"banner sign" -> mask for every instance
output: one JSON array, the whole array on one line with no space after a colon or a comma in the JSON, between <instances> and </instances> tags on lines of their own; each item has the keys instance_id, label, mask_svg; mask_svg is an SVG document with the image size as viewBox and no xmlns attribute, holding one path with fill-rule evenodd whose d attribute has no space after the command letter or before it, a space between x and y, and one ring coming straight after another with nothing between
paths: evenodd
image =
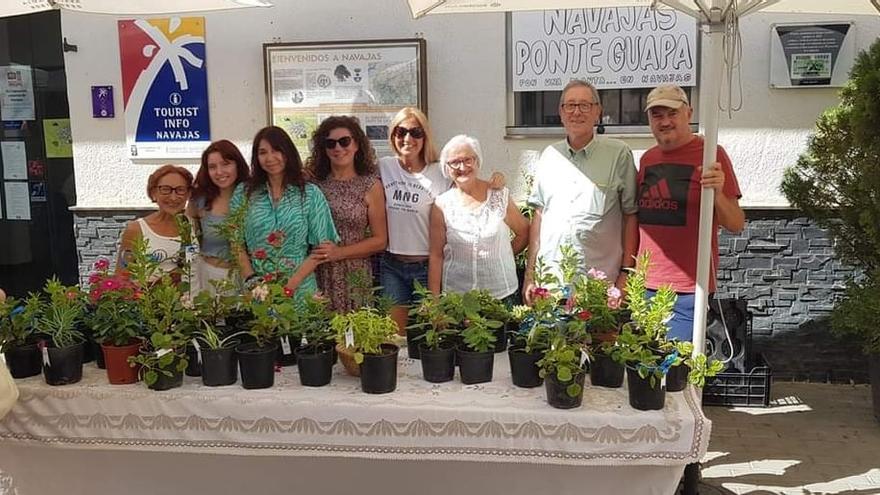
<instances>
[{"instance_id":1,"label":"banner sign","mask_svg":"<svg viewBox=\"0 0 880 495\"><path fill-rule=\"evenodd\" d=\"M426 75L424 53L425 40L383 40L378 41L319 43L289 43L264 45L265 74L268 92L268 112L270 123L286 129L303 155L308 153L308 141L317 125L327 116L342 114L358 117L368 137L379 155L390 153L387 127L391 119L401 108L408 106L426 108Z\"/></svg>"},{"instance_id":2,"label":"banner sign","mask_svg":"<svg viewBox=\"0 0 880 495\"><path fill-rule=\"evenodd\" d=\"M205 45L205 23L202 17L171 18L126 20L118 21L124 110L128 151L131 158L198 158L210 142Z\"/></svg>"},{"instance_id":3,"label":"banner sign","mask_svg":"<svg viewBox=\"0 0 880 495\"><path fill-rule=\"evenodd\" d=\"M844 86L854 62L853 36L848 35L855 30L852 23L834 23L830 24L778 24L773 26L771 32L771 86L780 88L805 86L816 87Z\"/></svg>"},{"instance_id":4,"label":"banner sign","mask_svg":"<svg viewBox=\"0 0 880 495\"><path fill-rule=\"evenodd\" d=\"M605 8L516 12L512 14L510 80L514 91L560 91L571 79L581 79L591 83L599 89L617 89L653 87L662 83L672 83L682 86L695 86L697 70L697 28L696 19L669 9L652 9L648 7Z\"/></svg>"}]
</instances>

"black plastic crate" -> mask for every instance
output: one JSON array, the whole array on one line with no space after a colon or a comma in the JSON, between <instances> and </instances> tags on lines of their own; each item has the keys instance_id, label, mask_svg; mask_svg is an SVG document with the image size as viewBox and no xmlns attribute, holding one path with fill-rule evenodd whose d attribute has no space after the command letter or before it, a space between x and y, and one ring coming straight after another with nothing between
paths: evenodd
<instances>
[{"instance_id":1,"label":"black plastic crate","mask_svg":"<svg viewBox=\"0 0 880 495\"><path fill-rule=\"evenodd\" d=\"M756 359L757 366L747 373L721 373L714 377L707 379L706 385L703 390L703 405L718 406L765 407L769 406L772 374L770 366L762 354L757 354Z\"/></svg>"}]
</instances>

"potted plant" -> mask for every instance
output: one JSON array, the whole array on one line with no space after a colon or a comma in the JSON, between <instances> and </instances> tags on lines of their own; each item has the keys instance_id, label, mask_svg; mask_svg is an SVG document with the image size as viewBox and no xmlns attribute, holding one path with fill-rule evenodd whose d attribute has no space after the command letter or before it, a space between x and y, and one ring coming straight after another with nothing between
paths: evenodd
<instances>
[{"instance_id":1,"label":"potted plant","mask_svg":"<svg viewBox=\"0 0 880 495\"><path fill-rule=\"evenodd\" d=\"M381 314L377 309L365 307L346 314L336 314L331 321L331 327L336 335L337 343L345 350L351 354L354 361L360 368L361 387L364 392L377 394L391 392L396 389L397 377L397 357L399 348L390 342L396 334L397 328L395 322L386 314Z\"/></svg>"},{"instance_id":2,"label":"potted plant","mask_svg":"<svg viewBox=\"0 0 880 495\"><path fill-rule=\"evenodd\" d=\"M143 342L143 322L138 303L143 294L143 290L131 280L129 273L126 269L115 274L109 271L109 261L100 258L94 265L95 270L89 277L89 290L88 295L92 310L88 313L87 320L94 333L95 340L100 344L105 366L110 384L128 384L136 382L139 376L139 367L131 366L128 358L137 355Z\"/></svg>"},{"instance_id":3,"label":"potted plant","mask_svg":"<svg viewBox=\"0 0 880 495\"><path fill-rule=\"evenodd\" d=\"M40 374L42 370L42 364L38 340L34 332L34 325L42 304L37 294L31 294L27 299L21 300L11 297L0 303L0 346L11 374L15 378L25 378Z\"/></svg>"},{"instance_id":4,"label":"potted plant","mask_svg":"<svg viewBox=\"0 0 880 495\"><path fill-rule=\"evenodd\" d=\"M838 260L853 267L860 276L849 282L849 287L831 317L831 329L834 334L861 345L868 359L875 417L880 421L880 320L878 308L880 291L880 211L877 207L877 198L880 193L880 135L877 131L880 102L877 97L877 72L880 67L880 41L875 41L869 48L859 54L850 74L850 80L840 93L840 104L827 110L817 119L815 132L808 141L807 149L799 158L796 164L785 171L781 186L782 191L791 204L828 231L834 240L834 253Z\"/></svg>"},{"instance_id":5,"label":"potted plant","mask_svg":"<svg viewBox=\"0 0 880 495\"><path fill-rule=\"evenodd\" d=\"M324 386L330 383L332 376L332 369L334 362L335 335L329 325L334 313L330 309L328 300L319 293L315 293L310 297L306 298L299 303L295 319L292 325L299 339L299 345L295 351L301 385L317 387Z\"/></svg>"},{"instance_id":6,"label":"potted plant","mask_svg":"<svg viewBox=\"0 0 880 495\"><path fill-rule=\"evenodd\" d=\"M429 382L440 383L452 380L455 372L455 338L458 334L457 322L450 315L446 308L449 304L449 298L444 295L435 297L417 282L418 298L421 302L410 311L413 322L407 329L407 340L408 346L417 346L417 352L420 357L424 380Z\"/></svg>"},{"instance_id":7,"label":"potted plant","mask_svg":"<svg viewBox=\"0 0 880 495\"><path fill-rule=\"evenodd\" d=\"M511 316L509 310L502 301L494 297L487 290L475 290L475 295L480 304L480 314L485 317L488 321L493 322L492 327L496 337L494 342L493 351L496 353L502 352L507 349L509 325L511 321ZM494 322L500 323L500 325L495 326Z\"/></svg>"},{"instance_id":8,"label":"potted plant","mask_svg":"<svg viewBox=\"0 0 880 495\"><path fill-rule=\"evenodd\" d=\"M50 385L64 385L78 382L82 379L83 347L85 337L78 328L83 316L85 308L84 299L78 287L72 286L65 286L53 278L47 282L44 291L48 298L48 302L37 318L37 326L42 333L48 336L49 340L42 343L43 372L46 383Z\"/></svg>"},{"instance_id":9,"label":"potted plant","mask_svg":"<svg viewBox=\"0 0 880 495\"><path fill-rule=\"evenodd\" d=\"M271 278L269 282L263 281L244 295L244 305L250 313L250 326L248 333L253 340L237 346L235 350L239 361L242 384L245 389L255 389L268 388L274 385L275 362L279 347L279 335L290 335L291 323L294 319L297 311L294 299L294 292Z\"/></svg>"},{"instance_id":10,"label":"potted plant","mask_svg":"<svg viewBox=\"0 0 880 495\"><path fill-rule=\"evenodd\" d=\"M512 383L516 386L526 388L531 388L541 386L544 380L540 374L538 364L549 345L549 337L557 322L554 312L556 303L549 298L537 298L532 307L524 306L514 306L511 311L513 321L519 323L515 331L510 335L511 343L508 352Z\"/></svg>"},{"instance_id":11,"label":"potted plant","mask_svg":"<svg viewBox=\"0 0 880 495\"><path fill-rule=\"evenodd\" d=\"M503 323L493 320L489 320L473 310L466 309L466 318L462 321L461 342L456 351L456 360L458 364L462 383L467 384L474 384L492 381L494 364L494 347L496 338L495 330ZM465 294L465 306L468 300L467 294Z\"/></svg>"},{"instance_id":12,"label":"potted plant","mask_svg":"<svg viewBox=\"0 0 880 495\"><path fill-rule=\"evenodd\" d=\"M583 398L585 374L582 364L584 349L578 345L569 341L563 334L557 334L551 339L549 348L545 352L543 358L537 363L540 368L541 377L545 379L545 386L547 402L553 407L561 409L568 409L580 407Z\"/></svg>"},{"instance_id":13,"label":"potted plant","mask_svg":"<svg viewBox=\"0 0 880 495\"><path fill-rule=\"evenodd\" d=\"M242 337L248 334L244 331L226 332L226 323L238 303L239 297L236 293L228 290L232 282L228 280L214 281L217 290L212 294L206 290L197 294L193 301L193 311L195 326L192 342L196 354L195 359L199 362L202 381L205 386L221 386L234 384L238 378L238 365L234 347L240 344Z\"/></svg>"},{"instance_id":14,"label":"potted plant","mask_svg":"<svg viewBox=\"0 0 880 495\"><path fill-rule=\"evenodd\" d=\"M389 314L393 301L379 293L381 288L372 286L372 280L365 270L359 269L348 274L347 281L350 288L351 298L354 307L365 309L373 309L377 314L385 316ZM354 350L337 340L336 351L347 373L352 376L360 376L360 364L354 360Z\"/></svg>"}]
</instances>

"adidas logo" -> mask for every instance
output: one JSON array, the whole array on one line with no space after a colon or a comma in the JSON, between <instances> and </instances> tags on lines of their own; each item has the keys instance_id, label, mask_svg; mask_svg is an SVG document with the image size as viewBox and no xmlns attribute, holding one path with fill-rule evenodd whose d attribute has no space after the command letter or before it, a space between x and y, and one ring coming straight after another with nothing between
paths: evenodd
<instances>
[{"instance_id":1,"label":"adidas logo","mask_svg":"<svg viewBox=\"0 0 880 495\"><path fill-rule=\"evenodd\" d=\"M639 208L675 211L679 209L679 202L672 199L668 184L667 179L663 178L643 193L639 201Z\"/></svg>"}]
</instances>

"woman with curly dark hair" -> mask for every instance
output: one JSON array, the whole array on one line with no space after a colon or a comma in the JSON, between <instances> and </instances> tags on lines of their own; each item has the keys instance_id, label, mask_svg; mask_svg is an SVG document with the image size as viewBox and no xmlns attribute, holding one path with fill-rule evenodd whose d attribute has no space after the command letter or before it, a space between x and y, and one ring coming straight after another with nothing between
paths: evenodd
<instances>
[{"instance_id":1,"label":"woman with curly dark hair","mask_svg":"<svg viewBox=\"0 0 880 495\"><path fill-rule=\"evenodd\" d=\"M312 274L321 258L309 254L309 247L339 241L324 195L316 186L305 182L300 155L288 134L280 127L270 126L262 129L257 133L252 144L251 177L248 183L237 185L230 203L232 218L236 221L240 218L242 225L237 227L243 231L244 252L238 254L241 274L246 280L254 276L261 276L266 282L276 279L300 299L317 289L315 279Z\"/></svg>"},{"instance_id":2,"label":"woman with curly dark hair","mask_svg":"<svg viewBox=\"0 0 880 495\"><path fill-rule=\"evenodd\" d=\"M357 118L348 116L331 116L324 120L314 132L312 138L312 154L309 161L310 171L329 204L333 220L341 239L339 245L328 242L322 243L312 252L322 261L317 271L318 285L329 299L334 310L344 312L354 309L347 281L347 274L363 269L372 281L370 256L383 251L387 243L387 234L384 191L377 175L375 153Z\"/></svg>"}]
</instances>

